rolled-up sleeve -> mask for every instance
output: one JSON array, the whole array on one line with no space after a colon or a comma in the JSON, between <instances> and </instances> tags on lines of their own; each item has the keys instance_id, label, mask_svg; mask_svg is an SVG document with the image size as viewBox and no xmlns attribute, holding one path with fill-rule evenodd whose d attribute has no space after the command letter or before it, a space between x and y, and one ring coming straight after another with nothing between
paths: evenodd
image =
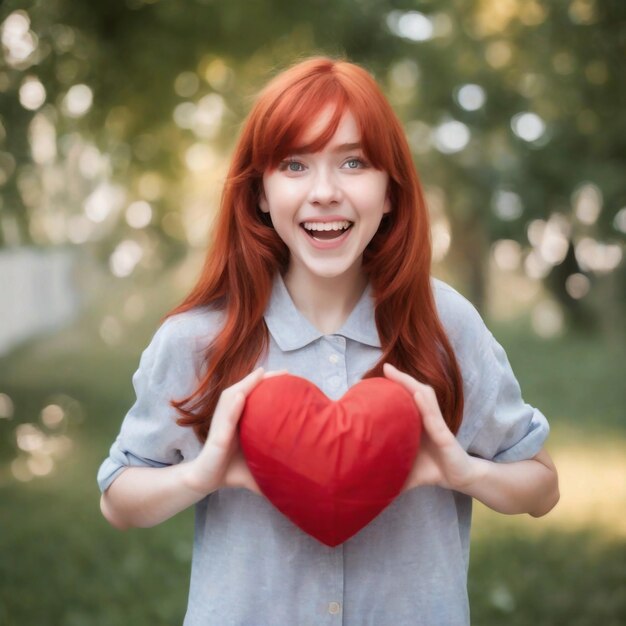
<instances>
[{"instance_id":1,"label":"rolled-up sleeve","mask_svg":"<svg viewBox=\"0 0 626 626\"><path fill-rule=\"evenodd\" d=\"M477 382L484 391L478 405L469 408L475 413L475 425L473 435L467 449L470 454L498 462L510 462L532 458L540 451L549 433L548 421L541 411L527 403L523 400L520 386L513 372L505 351L492 335L488 332L480 376Z\"/></svg>"},{"instance_id":2,"label":"rolled-up sleeve","mask_svg":"<svg viewBox=\"0 0 626 626\"><path fill-rule=\"evenodd\" d=\"M540 451L549 433L548 421L542 412L524 401L519 384L514 374L505 351L486 326L479 313L471 303L455 290L436 281L437 302L441 318L453 346L463 379L464 401L463 421L456 438L471 455L498 462L510 462L532 458Z\"/></svg>"},{"instance_id":3,"label":"rolled-up sleeve","mask_svg":"<svg viewBox=\"0 0 626 626\"><path fill-rule=\"evenodd\" d=\"M192 428L179 426L176 421L180 414L169 404L171 399L179 400L188 396L195 388L198 381L197 362L197 346L193 337L184 332L185 323L180 319L168 318L158 330L142 354L138 368L132 378L136 399L123 421L120 432L110 449L109 455L100 466L97 477L99 488L103 493L121 472L130 467L163 467L191 459L198 454L201 446Z\"/></svg>"}]
</instances>

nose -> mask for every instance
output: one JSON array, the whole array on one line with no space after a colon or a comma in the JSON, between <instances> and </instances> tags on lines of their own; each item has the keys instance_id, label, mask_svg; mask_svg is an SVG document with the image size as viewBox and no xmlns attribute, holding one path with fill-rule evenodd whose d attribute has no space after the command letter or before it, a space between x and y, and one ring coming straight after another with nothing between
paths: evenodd
<instances>
[{"instance_id":1,"label":"nose","mask_svg":"<svg viewBox=\"0 0 626 626\"><path fill-rule=\"evenodd\" d=\"M329 205L336 205L342 200L342 191L332 171L324 167L317 170L311 179L311 186L309 194L309 201L313 204L324 206Z\"/></svg>"}]
</instances>

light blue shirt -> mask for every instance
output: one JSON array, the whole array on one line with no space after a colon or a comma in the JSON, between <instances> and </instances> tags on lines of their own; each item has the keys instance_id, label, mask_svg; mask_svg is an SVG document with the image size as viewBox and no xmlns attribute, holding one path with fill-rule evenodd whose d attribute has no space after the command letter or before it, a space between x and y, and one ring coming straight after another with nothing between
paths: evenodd
<instances>
[{"instance_id":1,"label":"light blue shirt","mask_svg":"<svg viewBox=\"0 0 626 626\"><path fill-rule=\"evenodd\" d=\"M325 546L296 527L265 498L244 489L224 488L210 494L196 505L196 521L190 592L184 626L461 626L470 622L467 592L471 497L437 487L419 487L404 493L356 535L336 548ZM103 492L128 465L161 467L195 458L201 446L191 429L176 425L177 414L167 401L185 397L194 390L201 368L203 349L219 329L224 317L218 312L199 308L167 319L143 353L133 380L137 398L124 420L120 432L98 474L99 487ZM465 404L463 422L457 437L468 453L498 462L528 459L539 453L549 430L543 413L523 402L520 389L505 354L470 303L448 285L434 278L432 283L439 314L457 356L464 382ZM343 327L333 335L322 335L296 308L280 276L276 277L265 319L269 332L269 351L257 364L271 370L287 368L291 374L307 378L334 400L342 396L382 355L375 323L372 293L369 285Z\"/></svg>"}]
</instances>

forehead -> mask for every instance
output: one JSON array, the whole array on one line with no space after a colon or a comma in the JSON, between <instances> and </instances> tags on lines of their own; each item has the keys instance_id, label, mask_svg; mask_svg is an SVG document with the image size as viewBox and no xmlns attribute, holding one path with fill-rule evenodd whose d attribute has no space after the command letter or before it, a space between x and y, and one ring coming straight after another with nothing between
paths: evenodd
<instances>
[{"instance_id":1,"label":"forehead","mask_svg":"<svg viewBox=\"0 0 626 626\"><path fill-rule=\"evenodd\" d=\"M319 112L304 129L298 143L304 146L316 143L316 140L321 136L331 123L335 112L334 107L328 106ZM356 143L360 141L361 135L356 119L350 110L346 109L342 115L335 131L328 143L332 145L336 144L351 143Z\"/></svg>"}]
</instances>

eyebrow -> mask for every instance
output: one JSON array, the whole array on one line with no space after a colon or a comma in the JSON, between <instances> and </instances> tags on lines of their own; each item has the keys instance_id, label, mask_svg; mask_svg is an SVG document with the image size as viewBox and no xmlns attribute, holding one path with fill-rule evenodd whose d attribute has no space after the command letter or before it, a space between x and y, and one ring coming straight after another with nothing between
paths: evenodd
<instances>
[{"instance_id":1,"label":"eyebrow","mask_svg":"<svg viewBox=\"0 0 626 626\"><path fill-rule=\"evenodd\" d=\"M332 150L334 151L332 152L341 152L354 150L363 148L361 142L354 142L352 143L347 143L341 144Z\"/></svg>"},{"instance_id":2,"label":"eyebrow","mask_svg":"<svg viewBox=\"0 0 626 626\"><path fill-rule=\"evenodd\" d=\"M359 150L363 148L361 142L350 142L341 144L332 149L332 152L336 153L340 153L355 150ZM309 154L314 151L309 150L305 150L301 148L297 147L291 152L294 154Z\"/></svg>"}]
</instances>

